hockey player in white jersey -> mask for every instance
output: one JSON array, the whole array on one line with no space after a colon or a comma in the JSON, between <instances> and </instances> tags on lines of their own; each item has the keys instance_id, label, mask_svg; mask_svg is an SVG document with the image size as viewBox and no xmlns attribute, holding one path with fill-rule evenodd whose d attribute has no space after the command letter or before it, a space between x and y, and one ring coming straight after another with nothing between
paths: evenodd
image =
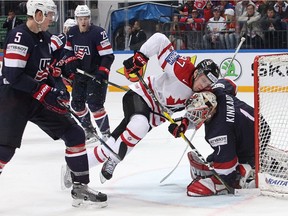
<instances>
[{"instance_id":1,"label":"hockey player in white jersey","mask_svg":"<svg viewBox=\"0 0 288 216\"><path fill-rule=\"evenodd\" d=\"M218 66L210 59L202 60L196 67L191 62L189 57L180 56L173 48L172 44L166 36L160 33L155 33L141 46L140 50L131 57L123 62L125 69L126 77L129 78L131 74L139 71L148 61L150 57L157 55L160 65L164 72L159 76L149 76L144 80L162 105L169 110L170 114L184 109L186 100L195 92L201 91L205 89L210 89L213 84L217 82L220 70ZM96 147L92 152L88 153L89 163L89 167L105 162L102 168L100 176L102 182L111 179L114 170L116 166L134 147L138 142L142 140L151 129L160 125L166 121L162 113L161 107L156 103L140 81L129 86L131 90L126 93L123 98L123 106L124 118L115 130L111 133L111 137L107 141L107 145L120 157L115 157L105 146L101 145Z\"/></svg>"},{"instance_id":2,"label":"hockey player in white jersey","mask_svg":"<svg viewBox=\"0 0 288 216\"><path fill-rule=\"evenodd\" d=\"M169 110L170 114L182 110L185 106L185 102L194 92L198 92L206 89L210 89L213 84L217 82L220 70L218 66L210 59L203 60L195 67L188 57L181 56L174 50L172 45L166 36L160 33L155 33L142 45L139 51L134 54L134 56L128 59L123 62L126 71L126 75L129 79L129 74L136 72L142 68L148 61L150 57L157 55L160 65L164 72L159 76L150 76L144 80L162 105ZM142 140L151 129L165 122L165 118L161 115L163 111L153 99L141 82L138 82L129 86L131 90L126 93L123 98L123 104L124 118L117 128L113 132L107 143L115 153L119 155L122 161L138 142ZM102 181L110 179L116 166L120 161L103 146L97 146L93 152L92 159L89 155L89 163L93 165L93 160L95 164L105 162L101 171L101 177Z\"/></svg>"}]
</instances>

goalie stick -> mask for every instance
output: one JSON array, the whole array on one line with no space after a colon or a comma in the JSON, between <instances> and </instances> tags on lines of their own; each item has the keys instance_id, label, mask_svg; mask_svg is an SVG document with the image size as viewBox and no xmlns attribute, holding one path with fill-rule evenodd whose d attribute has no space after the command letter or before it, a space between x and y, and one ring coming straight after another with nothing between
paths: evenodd
<instances>
[{"instance_id":1,"label":"goalie stick","mask_svg":"<svg viewBox=\"0 0 288 216\"><path fill-rule=\"evenodd\" d=\"M77 68L77 72L84 75L89 77L97 81L96 77L93 75L89 73ZM109 81L105 81L108 83L106 84L109 84L120 89L124 91L128 91L129 89L122 86L121 86ZM100 83L99 80L98 83Z\"/></svg>"},{"instance_id":2,"label":"goalie stick","mask_svg":"<svg viewBox=\"0 0 288 216\"><path fill-rule=\"evenodd\" d=\"M107 148L110 152L111 153L118 159L121 161L122 160L119 155L114 152L106 143L98 134L95 128L89 128L95 137L100 141L103 146ZM80 122L81 122L78 116L77 115L72 109L69 105L61 103L61 105L65 107L69 113L73 116Z\"/></svg>"},{"instance_id":3,"label":"goalie stick","mask_svg":"<svg viewBox=\"0 0 288 216\"><path fill-rule=\"evenodd\" d=\"M182 160L182 159L184 156L187 150L189 145L187 144L178 162L175 166L166 176L161 179L160 183L164 182L176 169ZM194 136L195 135L197 130L195 129L192 135L191 136L190 140L192 140Z\"/></svg>"},{"instance_id":4,"label":"goalie stick","mask_svg":"<svg viewBox=\"0 0 288 216\"><path fill-rule=\"evenodd\" d=\"M182 133L179 134L190 147L201 161L210 169L213 174L226 188L230 194L235 194L235 189L229 186L221 177L215 170L211 165L211 164L206 161L205 159L198 151L195 147L186 136ZM175 122L170 115L169 112L166 107L163 106L156 97L155 95L147 84L137 71L133 73L135 73L139 79L139 80L143 85L152 99L162 110L164 116L168 119L170 123L175 123Z\"/></svg>"}]
</instances>

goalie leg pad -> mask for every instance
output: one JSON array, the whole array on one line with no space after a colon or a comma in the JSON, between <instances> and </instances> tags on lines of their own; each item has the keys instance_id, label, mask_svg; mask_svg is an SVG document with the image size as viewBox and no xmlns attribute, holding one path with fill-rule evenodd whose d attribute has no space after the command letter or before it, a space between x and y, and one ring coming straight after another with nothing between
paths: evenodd
<instances>
[{"instance_id":1,"label":"goalie leg pad","mask_svg":"<svg viewBox=\"0 0 288 216\"><path fill-rule=\"evenodd\" d=\"M187 187L187 194L188 196L199 197L204 196L221 195L228 194L228 192L225 186L217 179L213 176L208 178L203 178L199 177L191 182Z\"/></svg>"},{"instance_id":2,"label":"goalie leg pad","mask_svg":"<svg viewBox=\"0 0 288 216\"><path fill-rule=\"evenodd\" d=\"M237 171L239 174L240 175L239 184L240 187L245 189L246 188L255 188L255 180L254 182L255 176L255 172L249 164L239 164L237 167Z\"/></svg>"},{"instance_id":3,"label":"goalie leg pad","mask_svg":"<svg viewBox=\"0 0 288 216\"><path fill-rule=\"evenodd\" d=\"M190 151L190 152L187 153L188 158L190 165L190 172L192 179L197 179L197 177L205 178L213 176L212 175L212 173L207 165L204 164L203 161L201 161L195 152Z\"/></svg>"}]
</instances>

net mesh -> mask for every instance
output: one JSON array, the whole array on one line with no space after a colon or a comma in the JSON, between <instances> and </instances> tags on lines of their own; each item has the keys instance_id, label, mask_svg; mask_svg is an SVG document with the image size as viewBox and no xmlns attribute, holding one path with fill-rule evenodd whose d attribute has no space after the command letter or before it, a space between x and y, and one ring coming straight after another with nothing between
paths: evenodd
<instances>
[{"instance_id":1,"label":"net mesh","mask_svg":"<svg viewBox=\"0 0 288 216\"><path fill-rule=\"evenodd\" d=\"M258 80L258 86L255 84L255 89L256 95L255 100L258 100L258 109L255 111L259 113L258 117L259 121L258 126L259 130L255 133L259 138L259 143L255 144L259 146L258 179L258 184L263 194L275 196L286 197L288 196L288 85L288 54L275 55L260 56L254 70L254 74Z\"/></svg>"}]
</instances>

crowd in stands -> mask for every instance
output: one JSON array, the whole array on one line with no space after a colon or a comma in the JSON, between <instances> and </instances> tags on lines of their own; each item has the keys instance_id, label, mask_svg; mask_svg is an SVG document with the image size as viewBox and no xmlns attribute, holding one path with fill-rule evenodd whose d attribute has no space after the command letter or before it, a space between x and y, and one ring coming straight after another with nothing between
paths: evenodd
<instances>
[{"instance_id":1,"label":"crowd in stands","mask_svg":"<svg viewBox=\"0 0 288 216\"><path fill-rule=\"evenodd\" d=\"M237 46L241 37L246 37L242 48L249 49L266 49L287 48L288 1L284 0L258 0L240 0L230 1L226 0L214 1L208 1L186 0L184 4L177 8L179 12L174 15L169 31L164 32L170 39L176 49L235 49Z\"/></svg>"},{"instance_id":2,"label":"crowd in stands","mask_svg":"<svg viewBox=\"0 0 288 216\"><path fill-rule=\"evenodd\" d=\"M246 40L242 46L243 49L283 49L288 47L287 41L288 37L287 31L288 27L288 0L236 0L232 1L224 0L184 0L183 4L178 7L171 18L171 22L162 24L157 24L157 30L167 35L170 40L176 49L235 49L239 43L241 37L245 37ZM135 46L131 45L135 36L141 34L141 44L146 37L143 36L144 32L139 23L139 28L128 33L126 31L126 45L124 50L136 50Z\"/></svg>"}]
</instances>

